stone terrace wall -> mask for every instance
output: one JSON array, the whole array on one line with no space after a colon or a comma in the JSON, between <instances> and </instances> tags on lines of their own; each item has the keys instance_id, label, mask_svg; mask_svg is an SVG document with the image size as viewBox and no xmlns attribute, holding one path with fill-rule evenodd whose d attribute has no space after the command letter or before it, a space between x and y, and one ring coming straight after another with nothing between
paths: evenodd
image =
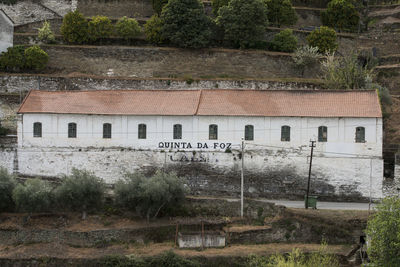
<instances>
[{"instance_id":1,"label":"stone terrace wall","mask_svg":"<svg viewBox=\"0 0 400 267\"><path fill-rule=\"evenodd\" d=\"M154 13L150 0L78 0L78 9L86 16L105 15L112 18L119 18L124 16L131 17L142 18L151 17Z\"/></svg>"}]
</instances>

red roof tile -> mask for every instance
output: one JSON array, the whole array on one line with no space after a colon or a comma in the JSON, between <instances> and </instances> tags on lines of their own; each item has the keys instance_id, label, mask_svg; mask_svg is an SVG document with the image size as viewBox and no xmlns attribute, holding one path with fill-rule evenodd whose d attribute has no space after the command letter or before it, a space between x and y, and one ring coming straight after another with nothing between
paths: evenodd
<instances>
[{"instance_id":1,"label":"red roof tile","mask_svg":"<svg viewBox=\"0 0 400 267\"><path fill-rule=\"evenodd\" d=\"M136 115L213 115L236 116L291 116L314 117L382 117L377 92L368 90L360 91L304 91L293 90L281 91L235 90L213 90L154 90L104 91L42 91L34 90L28 95L19 109L19 113L49 113L72 114L105 114Z\"/></svg>"}]
</instances>

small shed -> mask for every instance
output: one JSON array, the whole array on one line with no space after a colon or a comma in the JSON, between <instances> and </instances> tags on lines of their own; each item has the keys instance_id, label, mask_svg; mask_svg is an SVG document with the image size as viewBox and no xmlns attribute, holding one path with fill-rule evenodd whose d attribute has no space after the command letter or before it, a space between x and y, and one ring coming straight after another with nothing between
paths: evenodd
<instances>
[{"instance_id":1,"label":"small shed","mask_svg":"<svg viewBox=\"0 0 400 267\"><path fill-rule=\"evenodd\" d=\"M13 45L14 24L13 20L3 11L5 10L0 9L0 53L6 51L8 47L12 47Z\"/></svg>"}]
</instances>

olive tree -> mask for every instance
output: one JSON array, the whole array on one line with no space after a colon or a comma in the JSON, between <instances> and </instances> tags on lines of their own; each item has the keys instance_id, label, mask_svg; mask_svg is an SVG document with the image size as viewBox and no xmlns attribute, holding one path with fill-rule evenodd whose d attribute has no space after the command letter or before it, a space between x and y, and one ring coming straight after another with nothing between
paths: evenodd
<instances>
[{"instance_id":1,"label":"olive tree","mask_svg":"<svg viewBox=\"0 0 400 267\"><path fill-rule=\"evenodd\" d=\"M296 66L300 71L302 76L304 76L304 73L305 69L312 67L314 65L318 64L320 59L322 56L318 51L318 47L312 47L307 45L297 48L292 58Z\"/></svg>"},{"instance_id":2,"label":"olive tree","mask_svg":"<svg viewBox=\"0 0 400 267\"><path fill-rule=\"evenodd\" d=\"M268 19L271 25L279 27L284 26L289 26L294 25L297 21L297 16L295 11L292 5L290 0L266 0L265 2L267 6L267 13Z\"/></svg>"},{"instance_id":3,"label":"olive tree","mask_svg":"<svg viewBox=\"0 0 400 267\"><path fill-rule=\"evenodd\" d=\"M231 0L228 5L220 8L218 12L218 16L216 20L217 25L223 29L224 37L225 41L226 41L237 47L244 48L253 46L258 42L263 40L268 22L265 3L261 0Z\"/></svg>"},{"instance_id":4,"label":"olive tree","mask_svg":"<svg viewBox=\"0 0 400 267\"><path fill-rule=\"evenodd\" d=\"M95 16L89 21L88 26L89 39L93 42L95 42L102 39L103 38L107 38L111 36L113 32L114 28L111 21L108 17L104 16Z\"/></svg>"},{"instance_id":5,"label":"olive tree","mask_svg":"<svg viewBox=\"0 0 400 267\"><path fill-rule=\"evenodd\" d=\"M297 47L298 42L297 38L293 35L293 30L289 29L285 29L280 32L274 36L272 41L270 43L270 47L273 51L288 52L293 52Z\"/></svg>"},{"instance_id":6,"label":"olive tree","mask_svg":"<svg viewBox=\"0 0 400 267\"><path fill-rule=\"evenodd\" d=\"M337 39L337 35L335 31L331 28L324 26L322 26L318 29L316 29L310 33L307 37L307 41L309 46L316 47L318 47L318 51L321 53L331 53L337 50L338 46Z\"/></svg>"},{"instance_id":7,"label":"olive tree","mask_svg":"<svg viewBox=\"0 0 400 267\"><path fill-rule=\"evenodd\" d=\"M359 24L360 16L356 8L353 4L351 0L332 0L328 5L326 11L322 12L322 21L324 25L334 28L340 31L353 31L353 32L357 30Z\"/></svg>"},{"instance_id":8,"label":"olive tree","mask_svg":"<svg viewBox=\"0 0 400 267\"><path fill-rule=\"evenodd\" d=\"M118 20L115 27L118 35L127 40L130 39L137 37L141 32L141 28L138 23L136 19L132 18L128 18L125 16Z\"/></svg>"},{"instance_id":9,"label":"olive tree","mask_svg":"<svg viewBox=\"0 0 400 267\"><path fill-rule=\"evenodd\" d=\"M82 219L86 219L87 211L92 210L98 208L103 204L105 193L105 185L101 178L99 178L92 173L88 171L83 170L73 169L71 175L64 177L61 185L57 189L56 193L57 199L61 206L65 208L74 210L82 212Z\"/></svg>"},{"instance_id":10,"label":"olive tree","mask_svg":"<svg viewBox=\"0 0 400 267\"><path fill-rule=\"evenodd\" d=\"M38 46L34 44L34 46L27 48L24 52L25 60L25 64L26 68L34 70L41 70L45 68L48 62L49 58L48 54Z\"/></svg>"},{"instance_id":11,"label":"olive tree","mask_svg":"<svg viewBox=\"0 0 400 267\"><path fill-rule=\"evenodd\" d=\"M7 169L3 168L0 168L0 212L6 211L10 211L13 209L14 205L13 199L12 197L12 193L16 185L16 181L14 176L8 173Z\"/></svg>"},{"instance_id":12,"label":"olive tree","mask_svg":"<svg viewBox=\"0 0 400 267\"><path fill-rule=\"evenodd\" d=\"M77 10L70 12L64 16L63 21L61 27L61 33L65 41L69 43L80 44L85 43L89 40L88 27L88 22L84 16Z\"/></svg>"}]
</instances>

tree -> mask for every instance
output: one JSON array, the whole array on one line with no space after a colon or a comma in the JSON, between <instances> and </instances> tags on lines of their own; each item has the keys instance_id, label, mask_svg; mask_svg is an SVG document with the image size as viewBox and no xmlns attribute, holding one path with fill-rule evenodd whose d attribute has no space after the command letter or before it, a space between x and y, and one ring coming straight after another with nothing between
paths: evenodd
<instances>
[{"instance_id":1,"label":"tree","mask_svg":"<svg viewBox=\"0 0 400 267\"><path fill-rule=\"evenodd\" d=\"M357 30L359 24L360 16L356 8L350 0L333 0L329 2L326 10L321 14L323 24L330 27L334 28L340 31L351 31L353 32Z\"/></svg>"},{"instance_id":2,"label":"tree","mask_svg":"<svg viewBox=\"0 0 400 267\"><path fill-rule=\"evenodd\" d=\"M24 184L18 184L13 191L12 196L14 201L16 205L17 210L31 213L34 212L46 212L50 210L53 202L53 189L50 184L46 181L45 181L38 178L26 180Z\"/></svg>"},{"instance_id":3,"label":"tree","mask_svg":"<svg viewBox=\"0 0 400 267\"><path fill-rule=\"evenodd\" d=\"M13 210L14 204L12 197L12 193L16 185L16 181L14 176L9 174L6 168L0 168L0 212L9 211Z\"/></svg>"},{"instance_id":4,"label":"tree","mask_svg":"<svg viewBox=\"0 0 400 267\"><path fill-rule=\"evenodd\" d=\"M337 50L338 46L337 40L337 36L335 30L325 26L322 26L318 29L316 29L310 33L307 37L307 41L309 46L316 47L318 47L318 51L321 53L333 52Z\"/></svg>"},{"instance_id":5,"label":"tree","mask_svg":"<svg viewBox=\"0 0 400 267\"><path fill-rule=\"evenodd\" d=\"M54 34L51 29L50 24L48 21L44 21L44 22L41 28L38 29L38 39L43 42L46 43L53 43L55 42L55 38Z\"/></svg>"},{"instance_id":6,"label":"tree","mask_svg":"<svg viewBox=\"0 0 400 267\"><path fill-rule=\"evenodd\" d=\"M268 23L265 3L261 0L231 0L228 5L220 8L218 13L219 15L216 20L217 25L223 29L224 35L224 39L228 42L237 47L244 48L250 47L263 40Z\"/></svg>"},{"instance_id":7,"label":"tree","mask_svg":"<svg viewBox=\"0 0 400 267\"><path fill-rule=\"evenodd\" d=\"M152 0L152 5L153 9L156 13L156 15L160 16L163 8L168 2L168 0Z\"/></svg>"},{"instance_id":8,"label":"tree","mask_svg":"<svg viewBox=\"0 0 400 267\"><path fill-rule=\"evenodd\" d=\"M44 69L46 66L49 59L49 55L38 46L36 45L25 49L24 53L25 59L25 64L28 69L39 70Z\"/></svg>"},{"instance_id":9,"label":"tree","mask_svg":"<svg viewBox=\"0 0 400 267\"><path fill-rule=\"evenodd\" d=\"M170 0L166 6L164 7L160 18L162 23L161 32L162 38L169 41L174 46L186 48L199 48L208 46L212 32L211 31L211 20L204 12L203 4L198 0Z\"/></svg>"},{"instance_id":10,"label":"tree","mask_svg":"<svg viewBox=\"0 0 400 267\"><path fill-rule=\"evenodd\" d=\"M69 43L80 44L85 43L89 40L88 27L88 23L85 17L77 10L70 12L64 16L63 21L61 27L61 33L65 41Z\"/></svg>"},{"instance_id":11,"label":"tree","mask_svg":"<svg viewBox=\"0 0 400 267\"><path fill-rule=\"evenodd\" d=\"M185 190L183 181L176 174L170 173L157 172L152 177L148 178L140 174L127 174L124 180L118 181L115 186L116 203L129 209L138 211L139 213L149 221L150 217L156 218L160 211L169 207L180 204L184 199L186 190Z\"/></svg>"},{"instance_id":12,"label":"tree","mask_svg":"<svg viewBox=\"0 0 400 267\"><path fill-rule=\"evenodd\" d=\"M105 190L105 185L103 181L90 172L83 170L72 169L72 175L64 177L62 183L56 192L58 202L64 207L82 212L82 220L86 219L87 211L95 209L101 206L104 200Z\"/></svg>"},{"instance_id":13,"label":"tree","mask_svg":"<svg viewBox=\"0 0 400 267\"><path fill-rule=\"evenodd\" d=\"M16 72L22 70L25 66L25 57L24 53L25 49L23 46L18 45L13 47L8 47L6 52L1 53L0 58L0 69L6 71Z\"/></svg>"},{"instance_id":14,"label":"tree","mask_svg":"<svg viewBox=\"0 0 400 267\"><path fill-rule=\"evenodd\" d=\"M226 6L228 5L230 0L212 0L211 3L213 15L217 17L218 16L218 12L221 7Z\"/></svg>"},{"instance_id":15,"label":"tree","mask_svg":"<svg viewBox=\"0 0 400 267\"><path fill-rule=\"evenodd\" d=\"M269 21L271 25L279 27L284 26L289 26L294 25L297 21L297 15L294 9L293 8L290 0L267 0L265 1L267 8L267 16Z\"/></svg>"},{"instance_id":16,"label":"tree","mask_svg":"<svg viewBox=\"0 0 400 267\"><path fill-rule=\"evenodd\" d=\"M89 39L93 42L95 42L103 38L107 38L111 36L114 28L109 18L105 16L95 16L89 21L88 26Z\"/></svg>"},{"instance_id":17,"label":"tree","mask_svg":"<svg viewBox=\"0 0 400 267\"><path fill-rule=\"evenodd\" d=\"M368 248L368 256L375 265L373 266L400 266L400 197L390 197L382 200L382 203L377 206L377 211L368 222L366 232L370 240Z\"/></svg>"},{"instance_id":18,"label":"tree","mask_svg":"<svg viewBox=\"0 0 400 267\"><path fill-rule=\"evenodd\" d=\"M161 44L165 41L161 34L162 24L162 22L158 15L153 15L146 23L144 26L144 31L146 36L146 40L147 40L151 43L156 45Z\"/></svg>"},{"instance_id":19,"label":"tree","mask_svg":"<svg viewBox=\"0 0 400 267\"><path fill-rule=\"evenodd\" d=\"M293 31L290 29L285 29L274 36L273 39L270 44L271 48L274 51L287 52L293 52L297 47L298 39L293 35Z\"/></svg>"},{"instance_id":20,"label":"tree","mask_svg":"<svg viewBox=\"0 0 400 267\"><path fill-rule=\"evenodd\" d=\"M318 51L318 47L312 47L307 45L296 49L294 56L292 57L295 64L297 68L301 71L301 75L304 76L304 73L305 69L317 64L322 56Z\"/></svg>"},{"instance_id":21,"label":"tree","mask_svg":"<svg viewBox=\"0 0 400 267\"><path fill-rule=\"evenodd\" d=\"M115 27L118 35L127 40L130 39L137 37L141 32L141 28L138 23L136 19L132 18L128 18L125 16L118 20Z\"/></svg>"}]
</instances>

